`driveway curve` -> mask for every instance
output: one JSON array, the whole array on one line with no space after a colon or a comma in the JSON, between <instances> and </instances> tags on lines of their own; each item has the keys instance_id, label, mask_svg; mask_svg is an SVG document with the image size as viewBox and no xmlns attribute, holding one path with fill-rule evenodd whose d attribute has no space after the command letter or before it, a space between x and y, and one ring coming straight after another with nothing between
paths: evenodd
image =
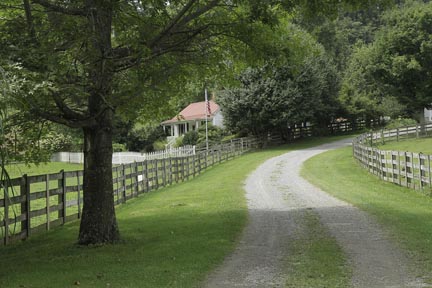
<instances>
[{"instance_id":1,"label":"driveway curve","mask_svg":"<svg viewBox=\"0 0 432 288\"><path fill-rule=\"evenodd\" d=\"M287 278L286 260L289 256L289 244L291 239L295 239L297 233L301 233L302 217L306 210L313 210L319 215L321 222L331 233L346 254L353 270L352 287L424 287L412 276L405 257L380 226L364 212L349 204L333 197L303 179L299 173L303 162L311 157L328 150L350 145L351 141L347 139L307 149L294 151L268 160L261 165L248 177L245 186L249 212L249 222L244 231L239 244L233 253L225 259L224 263L208 277L204 287L283 287Z\"/></svg>"}]
</instances>

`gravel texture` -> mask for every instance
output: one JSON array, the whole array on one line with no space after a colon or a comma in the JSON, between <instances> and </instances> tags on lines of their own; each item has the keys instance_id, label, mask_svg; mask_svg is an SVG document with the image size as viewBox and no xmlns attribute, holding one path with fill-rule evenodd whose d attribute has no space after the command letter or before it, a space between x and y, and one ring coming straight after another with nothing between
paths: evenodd
<instances>
[{"instance_id":1,"label":"gravel texture","mask_svg":"<svg viewBox=\"0 0 432 288\"><path fill-rule=\"evenodd\" d=\"M405 257L388 236L370 216L349 204L329 195L300 177L299 172L303 162L309 158L328 150L351 144L351 140L343 140L307 149L295 151L270 159L257 168L248 178L245 185L249 211L249 222L243 233L238 246L232 254L225 259L224 263L209 276L204 287L283 287L287 276L286 260L289 256L289 242L305 227L301 227L303 214L307 210L315 211L319 215L321 222L331 233L346 254L353 270L352 287L425 287L412 276Z\"/></svg>"}]
</instances>

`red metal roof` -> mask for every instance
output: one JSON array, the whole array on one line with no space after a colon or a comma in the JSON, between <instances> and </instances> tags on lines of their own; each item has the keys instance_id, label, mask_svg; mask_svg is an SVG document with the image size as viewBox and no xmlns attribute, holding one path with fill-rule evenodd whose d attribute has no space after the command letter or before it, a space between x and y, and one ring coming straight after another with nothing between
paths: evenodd
<instances>
[{"instance_id":1,"label":"red metal roof","mask_svg":"<svg viewBox=\"0 0 432 288\"><path fill-rule=\"evenodd\" d=\"M162 124L166 124L185 121L196 120L202 120L206 118L206 102L204 101L200 102L192 103L185 108L176 116L169 120L162 122ZM219 111L220 108L218 104L217 104L212 100L209 101L210 105L210 109L211 113L210 117L214 116L215 113Z\"/></svg>"}]
</instances>

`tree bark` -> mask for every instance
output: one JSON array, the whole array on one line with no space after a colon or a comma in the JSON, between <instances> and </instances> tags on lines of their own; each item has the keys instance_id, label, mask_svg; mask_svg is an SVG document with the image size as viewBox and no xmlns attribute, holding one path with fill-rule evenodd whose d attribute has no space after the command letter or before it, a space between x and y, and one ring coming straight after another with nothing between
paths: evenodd
<instances>
[{"instance_id":1,"label":"tree bark","mask_svg":"<svg viewBox=\"0 0 432 288\"><path fill-rule=\"evenodd\" d=\"M112 167L112 114L111 110L107 110L99 127L84 128L84 175L83 182L84 198L83 211L80 228L79 237L79 244L83 245L105 243L112 243L119 240L120 236L115 214L113 192Z\"/></svg>"},{"instance_id":2,"label":"tree bark","mask_svg":"<svg viewBox=\"0 0 432 288\"><path fill-rule=\"evenodd\" d=\"M84 245L117 242L120 237L115 214L113 192L112 169L112 143L114 108L110 106L109 101L112 96L113 71L111 34L112 30L112 0L86 0L86 6L88 10L87 18L92 35L90 39L87 54L89 58L87 69L90 81L87 88L89 93L88 108L88 113L98 123L83 128L84 132L84 176L83 180L84 202L78 243Z\"/></svg>"}]
</instances>

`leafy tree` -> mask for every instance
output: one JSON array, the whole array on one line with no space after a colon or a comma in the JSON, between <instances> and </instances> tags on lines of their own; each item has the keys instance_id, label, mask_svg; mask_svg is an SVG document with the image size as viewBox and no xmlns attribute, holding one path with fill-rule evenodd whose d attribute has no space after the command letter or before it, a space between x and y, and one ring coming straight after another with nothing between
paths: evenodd
<instances>
[{"instance_id":1,"label":"leafy tree","mask_svg":"<svg viewBox=\"0 0 432 288\"><path fill-rule=\"evenodd\" d=\"M400 103L406 106L407 113L421 123L424 123L423 109L426 107L432 107L432 30L432 3L426 3L415 2L404 5L399 9L395 9L384 16L385 25L380 31L371 49L375 51L374 65L371 73L378 84L388 91L397 98Z\"/></svg>"},{"instance_id":2,"label":"leafy tree","mask_svg":"<svg viewBox=\"0 0 432 288\"><path fill-rule=\"evenodd\" d=\"M164 131L162 127L158 125L147 125L143 126L137 125L127 134L126 145L129 151L153 152L154 148L153 143L164 138L167 136Z\"/></svg>"},{"instance_id":3,"label":"leafy tree","mask_svg":"<svg viewBox=\"0 0 432 288\"><path fill-rule=\"evenodd\" d=\"M298 15L295 20L302 27L314 36L319 43L323 45L328 55L333 58L339 71L342 72L346 69L347 62L356 46L360 43L368 44L373 41L375 32L381 24L381 14L394 5L393 1L385 1L379 1L374 5L367 6L355 11L342 10L338 12L336 18L320 17L309 18L302 15Z\"/></svg>"},{"instance_id":4,"label":"leafy tree","mask_svg":"<svg viewBox=\"0 0 432 288\"><path fill-rule=\"evenodd\" d=\"M224 130L219 127L215 126L210 123L208 123L207 130L207 136L209 144L209 145L218 144L221 142L223 135L223 131ZM205 125L203 125L198 128L198 134L197 145L204 147L206 146L206 132Z\"/></svg>"},{"instance_id":5,"label":"leafy tree","mask_svg":"<svg viewBox=\"0 0 432 288\"><path fill-rule=\"evenodd\" d=\"M84 203L78 243L83 244L114 242L120 238L114 209L111 164L114 119L116 112L134 119L144 106L148 110L166 103L158 89L161 85L174 87L190 70L191 66L205 63L204 59L219 59L225 55L220 43L229 44L228 39L239 39L247 44L250 39L256 40L263 35L254 32L254 23L259 22L274 24L277 17L271 5L275 1L231 1L213 0L209 1L187 0L178 1L92 0L62 1L44 0L6 0L1 3L0 33L1 59L6 62L19 63L18 77L27 80L21 92L16 94L17 104L21 111L27 111L28 119L35 116L74 128L82 128L84 140ZM330 13L336 10L341 1L332 0L318 5L316 1L281 1L281 7L292 9L300 3L311 11L323 11ZM356 5L363 2L359 0L347 0L343 2Z\"/></svg>"},{"instance_id":6,"label":"leafy tree","mask_svg":"<svg viewBox=\"0 0 432 288\"><path fill-rule=\"evenodd\" d=\"M267 133L277 133L285 138L289 137L289 128L295 125L310 122L325 126L335 115L338 108L338 104L335 98L338 83L334 65L329 59L322 55L315 56L311 55L298 66L285 65L280 67L268 66L258 69L247 69L240 77L241 87L227 90L222 95L220 101L225 118L225 122L228 128L234 132L246 130L252 134L266 139Z\"/></svg>"},{"instance_id":7,"label":"leafy tree","mask_svg":"<svg viewBox=\"0 0 432 288\"><path fill-rule=\"evenodd\" d=\"M374 50L367 46L358 46L355 50L349 62L342 82L339 98L349 116L353 120L360 118L365 119L367 124L371 122L369 120L378 118L384 115L381 103L386 99L390 99L390 97L387 90L373 80L373 63L377 56Z\"/></svg>"}]
</instances>

